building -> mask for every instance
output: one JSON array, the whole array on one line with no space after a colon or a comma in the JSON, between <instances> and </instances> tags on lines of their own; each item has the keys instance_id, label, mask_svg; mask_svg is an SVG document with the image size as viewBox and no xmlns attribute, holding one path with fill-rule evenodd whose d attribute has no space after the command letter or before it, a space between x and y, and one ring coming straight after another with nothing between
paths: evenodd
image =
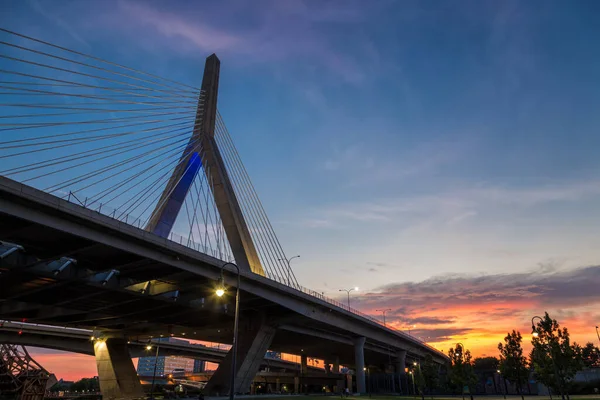
<instances>
[{"instance_id":1,"label":"building","mask_svg":"<svg viewBox=\"0 0 600 400\"><path fill-rule=\"evenodd\" d=\"M155 369L155 361L156 363L156 377L167 376L174 373L174 371L181 375L181 371L185 371L185 373L191 373L195 372L197 360L189 358L176 356L161 356L157 357L154 355L156 350L153 343L153 348L149 351L149 355L138 359L137 373L141 376L153 376ZM162 342L182 344L190 344L189 341L169 337L157 339L159 343ZM204 362L200 361L202 368L204 368ZM152 342L155 343L156 339Z\"/></svg>"},{"instance_id":2,"label":"building","mask_svg":"<svg viewBox=\"0 0 600 400\"><path fill-rule=\"evenodd\" d=\"M206 361L196 359L195 361L194 359L193 369L193 373L198 373L205 372L206 370Z\"/></svg>"},{"instance_id":3,"label":"building","mask_svg":"<svg viewBox=\"0 0 600 400\"><path fill-rule=\"evenodd\" d=\"M281 353L279 352L272 351L268 350L265 356L266 358L277 359L281 359L282 357Z\"/></svg>"}]
</instances>

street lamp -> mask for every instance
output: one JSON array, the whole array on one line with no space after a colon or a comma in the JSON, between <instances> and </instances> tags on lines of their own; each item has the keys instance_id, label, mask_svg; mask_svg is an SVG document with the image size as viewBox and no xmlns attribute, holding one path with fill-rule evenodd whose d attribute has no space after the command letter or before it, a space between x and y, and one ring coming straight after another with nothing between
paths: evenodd
<instances>
[{"instance_id":1,"label":"street lamp","mask_svg":"<svg viewBox=\"0 0 600 400\"><path fill-rule=\"evenodd\" d=\"M154 369L151 386L150 400L154 399L154 392L155 380L157 372L157 368L159 351L159 345L157 342L156 348L154 364ZM150 343L146 346L146 350L150 351L152 349L152 345Z\"/></svg>"},{"instance_id":2,"label":"street lamp","mask_svg":"<svg viewBox=\"0 0 600 400\"><path fill-rule=\"evenodd\" d=\"M221 268L220 285L215 292L218 297L222 297L225 293L224 276L223 271L226 266L230 265L236 268L237 272L237 280L236 297L234 321L234 327L232 349L232 360L231 369L230 386L229 399L234 400L235 375L236 371L236 359L237 351L238 333L239 315L240 293L240 280L241 280L239 267L233 263L229 262L222 265Z\"/></svg>"},{"instance_id":3,"label":"street lamp","mask_svg":"<svg viewBox=\"0 0 600 400\"><path fill-rule=\"evenodd\" d=\"M291 261L296 258L300 258L300 255L296 255L289 258L290 259L283 257L285 258L279 258L278 261L286 261L288 266L288 277L287 275L288 282L288 286L291 286Z\"/></svg>"},{"instance_id":4,"label":"street lamp","mask_svg":"<svg viewBox=\"0 0 600 400\"><path fill-rule=\"evenodd\" d=\"M357 287L353 287L355 288L347 289L339 289L339 291L343 291L347 293L347 299L348 309L350 309L350 299L349 295L351 291L357 291L360 289Z\"/></svg>"},{"instance_id":5,"label":"street lamp","mask_svg":"<svg viewBox=\"0 0 600 400\"><path fill-rule=\"evenodd\" d=\"M413 325L404 326L403 328L408 330L408 334L411 335L410 329L412 328L416 328L416 325L413 324Z\"/></svg>"},{"instance_id":6,"label":"street lamp","mask_svg":"<svg viewBox=\"0 0 600 400\"><path fill-rule=\"evenodd\" d=\"M383 321L385 327L386 325L386 315L385 315L387 311L391 311L393 309L389 308L387 309L377 309L376 312L382 312L383 317Z\"/></svg>"},{"instance_id":7,"label":"street lamp","mask_svg":"<svg viewBox=\"0 0 600 400\"><path fill-rule=\"evenodd\" d=\"M508 391L507 386L506 380L502 374L500 369L496 369L498 370L496 371L498 374L502 379L504 383L504 390L503 395L504 399L506 399L506 395ZM494 380L494 387L495 385L495 378Z\"/></svg>"},{"instance_id":8,"label":"street lamp","mask_svg":"<svg viewBox=\"0 0 600 400\"><path fill-rule=\"evenodd\" d=\"M460 343L456 343L455 354L457 357L461 356L464 350L465 346L462 343L458 342ZM461 351L459 352L458 350L460 346Z\"/></svg>"},{"instance_id":9,"label":"street lamp","mask_svg":"<svg viewBox=\"0 0 600 400\"><path fill-rule=\"evenodd\" d=\"M600 328L597 326L595 326L596 331L599 342L600 342L600 334L598 330Z\"/></svg>"}]
</instances>

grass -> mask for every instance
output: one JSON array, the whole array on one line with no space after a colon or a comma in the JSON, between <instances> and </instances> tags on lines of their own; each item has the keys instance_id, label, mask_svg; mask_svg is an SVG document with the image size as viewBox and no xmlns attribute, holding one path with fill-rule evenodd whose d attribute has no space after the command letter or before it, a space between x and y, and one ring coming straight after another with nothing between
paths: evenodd
<instances>
[{"instance_id":1,"label":"grass","mask_svg":"<svg viewBox=\"0 0 600 400\"><path fill-rule=\"evenodd\" d=\"M288 400L292 399L297 400L313 400L320 397L334 399L341 399L341 397L332 395L325 396L321 395L311 395L313 396L301 395L273 396L244 396L245 399L262 399L260 398L271 400ZM407 396L363 395L365 396L349 396L346 400L364 400L370 398L376 400L421 400L421 397ZM571 400L592 400L596 399L600 400L600 395L577 395L571 396ZM504 396L475 395L473 400L504 400ZM433 400L462 400L462 396L457 395L455 396L433 396ZM529 396L525 395L525 400L549 400L550 396L541 396L533 395ZM522 398L517 395L509 395L506 400L519 400ZM560 400L560 396L553 396L553 400ZM432 396L426 396L424 400L431 400ZM465 395L465 400L470 400L469 396Z\"/></svg>"}]
</instances>

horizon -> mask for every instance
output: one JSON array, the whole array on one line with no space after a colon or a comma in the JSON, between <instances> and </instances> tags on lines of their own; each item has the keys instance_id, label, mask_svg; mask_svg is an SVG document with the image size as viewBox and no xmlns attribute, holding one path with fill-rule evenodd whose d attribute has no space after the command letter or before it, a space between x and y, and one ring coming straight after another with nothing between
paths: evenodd
<instances>
[{"instance_id":1,"label":"horizon","mask_svg":"<svg viewBox=\"0 0 600 400\"><path fill-rule=\"evenodd\" d=\"M385 315L389 326L406 331L445 352L459 341L477 357L498 355L497 345L512 329L520 331L528 354L532 317L547 312L581 345L598 342L600 267L600 160L595 153L600 144L599 93L594 89L600 81L600 28L595 20L600 4L591 0L572 3L549 2L541 9L532 3L481 1L445 3L332 1L176 2L121 0L95 2L2 1L1 27L184 83L199 88L205 57L215 52L221 60L219 107L286 254L302 256L291 263L299 284L344 302L338 290L357 286L361 289L350 294L351 307L381 320L381 309L392 309ZM49 370L68 380L96 375L94 357L35 348L31 355Z\"/></svg>"}]
</instances>

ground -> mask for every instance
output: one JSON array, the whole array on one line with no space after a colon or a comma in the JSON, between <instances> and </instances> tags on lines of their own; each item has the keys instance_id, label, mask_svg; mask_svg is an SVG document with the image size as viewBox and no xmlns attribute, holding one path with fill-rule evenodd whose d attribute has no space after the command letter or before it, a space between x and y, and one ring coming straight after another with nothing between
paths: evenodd
<instances>
[{"instance_id":1,"label":"ground","mask_svg":"<svg viewBox=\"0 0 600 400\"><path fill-rule=\"evenodd\" d=\"M303 396L288 395L286 396L275 396L265 395L263 396L236 396L236 398L253 399L286 400L315 400L315 398L326 397L321 395ZM411 396L384 396L374 395L372 396L367 395L363 396L351 396L345 399L350 400L364 400L370 398L376 400L400 400L404 399L409 400L415 399L420 400L420 396L415 397ZM426 396L424 400L462 400L462 396ZM570 400L592 400L596 399L600 400L600 395L578 395L576 396L571 396ZM483 399L488 400L504 400L504 396L487 396L482 395L478 396L473 396L475 400ZM549 400L550 396L525 396L525 400ZM520 400L520 396L513 395L505 397L510 400ZM553 400L560 400L560 396L553 396ZM333 396L325 396L332 399L341 397L331 395ZM465 400L469 400L469 396L465 396ZM211 400L211 398L206 398L206 400Z\"/></svg>"}]
</instances>

